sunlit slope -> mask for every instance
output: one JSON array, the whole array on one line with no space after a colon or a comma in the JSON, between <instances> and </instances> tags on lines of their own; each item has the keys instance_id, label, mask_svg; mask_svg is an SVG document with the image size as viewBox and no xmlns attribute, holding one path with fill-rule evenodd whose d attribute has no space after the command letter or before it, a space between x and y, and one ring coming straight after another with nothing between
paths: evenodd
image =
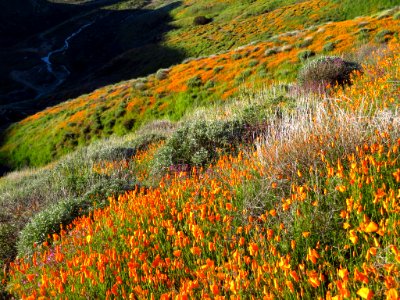
<instances>
[{"instance_id":1,"label":"sunlit slope","mask_svg":"<svg viewBox=\"0 0 400 300\"><path fill-rule=\"evenodd\" d=\"M95 139L113 134L122 134L134 130L147 121L160 118L169 118L175 121L196 107L221 102L238 92L241 86L257 88L267 85L273 80L290 80L295 78L296 71L304 59L312 55L333 54L354 51L363 44L369 42L377 46L390 40L396 40L400 27L400 22L391 15L384 17L364 17L346 21L330 23L322 26L277 35L269 40L219 54L188 61L144 78L129 81L99 89L91 93L40 112L12 126L6 133L1 151L3 161L14 167L29 165L41 165ZM361 54L354 57L363 64Z\"/></svg>"},{"instance_id":2,"label":"sunlit slope","mask_svg":"<svg viewBox=\"0 0 400 300\"><path fill-rule=\"evenodd\" d=\"M398 204L400 175L399 154L400 139L398 107L399 88L392 79L399 73L399 44L389 44L389 51L372 54L374 64L365 67L365 75L357 79L352 87L333 93L329 96L301 95L296 99L296 110L268 120L269 129L250 147L244 146L238 154L223 155L211 165L184 172L170 172L153 188L137 188L118 197L111 197L107 207L95 211L89 216L76 219L73 224L52 235L44 245L36 247L34 254L16 260L10 267L8 289L22 299L44 297L67 298L86 297L178 299L188 297L208 299L236 298L274 299L315 298L336 299L356 298L393 300L399 298L400 250L399 237L400 208ZM152 161L166 144L156 143L151 149L127 160L104 162L101 168L94 168L100 175L126 168L131 164ZM233 111L227 106L215 111L208 110L208 116L219 113L219 120L227 119ZM259 93L260 101L267 100ZM249 97L242 100L255 101Z\"/></svg>"}]
</instances>

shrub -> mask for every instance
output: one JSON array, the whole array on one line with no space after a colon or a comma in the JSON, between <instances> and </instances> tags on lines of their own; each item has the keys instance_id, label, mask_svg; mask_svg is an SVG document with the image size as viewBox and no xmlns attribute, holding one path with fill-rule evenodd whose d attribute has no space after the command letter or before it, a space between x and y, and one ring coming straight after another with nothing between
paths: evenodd
<instances>
[{"instance_id":1,"label":"shrub","mask_svg":"<svg viewBox=\"0 0 400 300\"><path fill-rule=\"evenodd\" d=\"M220 72L220 71L224 69L224 66L217 66L213 69L213 73L216 74Z\"/></svg>"},{"instance_id":2,"label":"shrub","mask_svg":"<svg viewBox=\"0 0 400 300\"><path fill-rule=\"evenodd\" d=\"M63 200L36 214L24 228L20 233L17 243L18 256L25 255L31 253L35 244L40 244L46 241L49 235L60 232L61 226L64 227L69 224L76 218L80 216L85 215L97 208L102 207L108 203L107 199L109 196L122 193L129 189L133 189L136 183L128 182L126 180L112 179L108 179L93 186L83 197L75 199L73 198Z\"/></svg>"},{"instance_id":3,"label":"shrub","mask_svg":"<svg viewBox=\"0 0 400 300\"><path fill-rule=\"evenodd\" d=\"M298 76L298 80L301 85L306 88L315 88L320 89L326 87L328 84L333 86L337 84L342 86L351 83L350 77L352 72L357 71L361 71L361 67L358 63L346 61L339 57L331 56L323 56L308 62L300 69Z\"/></svg>"},{"instance_id":4,"label":"shrub","mask_svg":"<svg viewBox=\"0 0 400 300\"><path fill-rule=\"evenodd\" d=\"M60 224L69 224L74 219L84 212L88 212L90 205L87 200L81 199L68 199L53 205L34 216L21 232L17 244L18 253L20 256L28 254L32 251L35 243L39 244L47 240L47 236L60 231Z\"/></svg>"},{"instance_id":5,"label":"shrub","mask_svg":"<svg viewBox=\"0 0 400 300\"><path fill-rule=\"evenodd\" d=\"M365 42L369 40L370 38L370 29L368 28L361 28L358 32L358 37L357 37L360 42Z\"/></svg>"},{"instance_id":6,"label":"shrub","mask_svg":"<svg viewBox=\"0 0 400 300\"><path fill-rule=\"evenodd\" d=\"M251 69L247 69L243 71L243 72L236 76L235 80L240 83L241 82L242 82L252 74L252 70Z\"/></svg>"},{"instance_id":7,"label":"shrub","mask_svg":"<svg viewBox=\"0 0 400 300\"><path fill-rule=\"evenodd\" d=\"M216 85L215 81L211 80L209 80L209 82L208 80L204 86L207 90L208 89L215 87L215 83Z\"/></svg>"},{"instance_id":8,"label":"shrub","mask_svg":"<svg viewBox=\"0 0 400 300\"><path fill-rule=\"evenodd\" d=\"M268 69L265 63L261 64L257 69L257 73L260 78L266 78L268 75Z\"/></svg>"},{"instance_id":9,"label":"shrub","mask_svg":"<svg viewBox=\"0 0 400 300\"><path fill-rule=\"evenodd\" d=\"M153 135L164 136L169 136L175 131L176 125L176 124L168 120L154 120L140 127L136 132L137 135L144 135L142 136L153 134Z\"/></svg>"},{"instance_id":10,"label":"shrub","mask_svg":"<svg viewBox=\"0 0 400 300\"><path fill-rule=\"evenodd\" d=\"M134 119L129 118L129 119L124 120L123 123L124 128L129 131L132 130L132 129L134 126L136 122L136 120Z\"/></svg>"},{"instance_id":11,"label":"shrub","mask_svg":"<svg viewBox=\"0 0 400 300\"><path fill-rule=\"evenodd\" d=\"M279 52L285 52L289 51L293 49L293 46L289 44L288 45L284 45L281 47L280 48L278 51Z\"/></svg>"},{"instance_id":12,"label":"shrub","mask_svg":"<svg viewBox=\"0 0 400 300\"><path fill-rule=\"evenodd\" d=\"M242 58L243 57L240 53L236 53L232 55L232 59L234 60L238 60Z\"/></svg>"},{"instance_id":13,"label":"shrub","mask_svg":"<svg viewBox=\"0 0 400 300\"><path fill-rule=\"evenodd\" d=\"M393 34L393 32L385 29L380 31L375 35L375 41L378 43L384 43L388 42Z\"/></svg>"},{"instance_id":14,"label":"shrub","mask_svg":"<svg viewBox=\"0 0 400 300\"><path fill-rule=\"evenodd\" d=\"M212 22L212 18L208 18L204 16L198 16L194 18L193 23L195 25L205 25L211 22Z\"/></svg>"},{"instance_id":15,"label":"shrub","mask_svg":"<svg viewBox=\"0 0 400 300\"><path fill-rule=\"evenodd\" d=\"M191 166L198 165L206 165L218 156L218 149L229 150L236 147L240 143L245 127L241 121L211 121L198 120L184 125L176 131L156 155L154 161L153 172L157 173L171 166L186 164Z\"/></svg>"},{"instance_id":16,"label":"shrub","mask_svg":"<svg viewBox=\"0 0 400 300\"><path fill-rule=\"evenodd\" d=\"M150 133L146 134L140 135L125 145L116 147L108 148L95 153L92 155L92 159L96 161L120 161L130 159L139 151L146 150L151 144L165 140L166 137L164 135L157 133Z\"/></svg>"},{"instance_id":17,"label":"shrub","mask_svg":"<svg viewBox=\"0 0 400 300\"><path fill-rule=\"evenodd\" d=\"M144 82L138 81L140 82L136 82L134 86L135 88L136 89L140 91L143 91L147 89L146 84Z\"/></svg>"},{"instance_id":18,"label":"shrub","mask_svg":"<svg viewBox=\"0 0 400 300\"><path fill-rule=\"evenodd\" d=\"M334 50L335 46L335 43L333 42L330 42L326 43L323 47L323 52L329 52L333 50Z\"/></svg>"},{"instance_id":19,"label":"shrub","mask_svg":"<svg viewBox=\"0 0 400 300\"><path fill-rule=\"evenodd\" d=\"M193 88L200 87L202 84L202 80L200 75L197 75L191 78L187 81L187 87L189 88Z\"/></svg>"},{"instance_id":20,"label":"shrub","mask_svg":"<svg viewBox=\"0 0 400 300\"><path fill-rule=\"evenodd\" d=\"M313 40L313 38L312 37L308 37L306 38L302 41L297 44L296 46L299 48L305 48L311 45Z\"/></svg>"},{"instance_id":21,"label":"shrub","mask_svg":"<svg viewBox=\"0 0 400 300\"><path fill-rule=\"evenodd\" d=\"M298 53L298 58L302 61L304 61L310 58L311 57L315 56L315 52L311 50L305 50Z\"/></svg>"},{"instance_id":22,"label":"shrub","mask_svg":"<svg viewBox=\"0 0 400 300\"><path fill-rule=\"evenodd\" d=\"M0 223L0 266L1 266L5 263L12 261L15 257L17 253L16 247L15 246L17 238L17 229L15 228L10 224L4 223Z\"/></svg>"},{"instance_id":23,"label":"shrub","mask_svg":"<svg viewBox=\"0 0 400 300\"><path fill-rule=\"evenodd\" d=\"M250 67L254 67L258 65L259 61L255 59L253 59L249 62L248 66Z\"/></svg>"},{"instance_id":24,"label":"shrub","mask_svg":"<svg viewBox=\"0 0 400 300\"><path fill-rule=\"evenodd\" d=\"M265 56L270 56L278 53L278 48L274 47L272 48L266 49L264 53Z\"/></svg>"},{"instance_id":25,"label":"shrub","mask_svg":"<svg viewBox=\"0 0 400 300\"><path fill-rule=\"evenodd\" d=\"M400 20L400 11L398 12L393 15L393 19L396 20Z\"/></svg>"},{"instance_id":26,"label":"shrub","mask_svg":"<svg viewBox=\"0 0 400 300\"><path fill-rule=\"evenodd\" d=\"M169 70L167 69L161 69L157 71L155 76L158 80L162 80L167 78L168 76Z\"/></svg>"}]
</instances>

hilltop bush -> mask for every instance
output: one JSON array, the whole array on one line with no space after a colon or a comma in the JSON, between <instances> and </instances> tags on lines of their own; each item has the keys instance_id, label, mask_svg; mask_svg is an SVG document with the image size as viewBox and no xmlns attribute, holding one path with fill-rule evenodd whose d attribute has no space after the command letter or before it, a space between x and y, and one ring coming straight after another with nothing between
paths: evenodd
<instances>
[{"instance_id":1,"label":"hilltop bush","mask_svg":"<svg viewBox=\"0 0 400 300\"><path fill-rule=\"evenodd\" d=\"M169 70L167 69L161 69L157 71L155 76L157 76L155 77L159 80L163 80L167 78L169 73Z\"/></svg>"},{"instance_id":2,"label":"hilltop bush","mask_svg":"<svg viewBox=\"0 0 400 300\"><path fill-rule=\"evenodd\" d=\"M339 57L331 56L322 56L306 63L300 70L298 76L298 80L301 86L307 89L324 90L327 85L335 86L337 84L343 86L351 83L351 74L356 71L361 71L361 67L358 63L346 61Z\"/></svg>"}]
</instances>

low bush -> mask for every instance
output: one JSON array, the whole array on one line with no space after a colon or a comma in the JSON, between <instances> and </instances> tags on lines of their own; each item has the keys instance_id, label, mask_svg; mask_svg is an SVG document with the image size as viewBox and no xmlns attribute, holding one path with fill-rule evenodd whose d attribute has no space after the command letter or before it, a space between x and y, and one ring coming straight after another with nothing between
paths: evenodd
<instances>
[{"instance_id":1,"label":"low bush","mask_svg":"<svg viewBox=\"0 0 400 300\"><path fill-rule=\"evenodd\" d=\"M335 43L333 42L329 42L324 45L322 50L324 51L322 52L329 52L334 50L335 48Z\"/></svg>"},{"instance_id":2,"label":"low bush","mask_svg":"<svg viewBox=\"0 0 400 300\"><path fill-rule=\"evenodd\" d=\"M202 81L201 76L199 75L197 75L191 78L187 81L187 87L190 88L194 88L199 87L203 84Z\"/></svg>"},{"instance_id":3,"label":"low bush","mask_svg":"<svg viewBox=\"0 0 400 300\"><path fill-rule=\"evenodd\" d=\"M375 42L380 43L385 43L389 41L391 37L394 33L391 31L385 29L380 31L375 35Z\"/></svg>"},{"instance_id":4,"label":"low bush","mask_svg":"<svg viewBox=\"0 0 400 300\"><path fill-rule=\"evenodd\" d=\"M305 38L305 39L301 41L297 44L295 45L299 48L305 48L311 45L313 41L313 38L312 37L309 37Z\"/></svg>"},{"instance_id":5,"label":"low bush","mask_svg":"<svg viewBox=\"0 0 400 300\"><path fill-rule=\"evenodd\" d=\"M266 49L264 53L265 57L266 55L267 57L278 53L278 48L274 47L272 48Z\"/></svg>"},{"instance_id":6,"label":"low bush","mask_svg":"<svg viewBox=\"0 0 400 300\"><path fill-rule=\"evenodd\" d=\"M45 242L52 234L60 232L61 226L64 228L76 218L81 216L86 215L95 209L103 207L108 203L108 197L120 194L133 189L139 185L134 181L130 181L125 178L120 179L114 178L105 178L92 186L82 197L76 198L71 198L62 200L52 205L35 215L22 230L19 235L16 248L19 256L28 254L32 252L35 246Z\"/></svg>"},{"instance_id":7,"label":"low bush","mask_svg":"<svg viewBox=\"0 0 400 300\"><path fill-rule=\"evenodd\" d=\"M217 66L213 69L213 73L216 74L218 73L224 69L224 66Z\"/></svg>"},{"instance_id":8,"label":"low bush","mask_svg":"<svg viewBox=\"0 0 400 300\"><path fill-rule=\"evenodd\" d=\"M164 135L153 133L141 135L125 146L118 147L106 149L100 152L93 155L93 158L97 161L119 161L127 159L131 159L138 151L146 150L151 144L165 140L166 137Z\"/></svg>"},{"instance_id":9,"label":"low bush","mask_svg":"<svg viewBox=\"0 0 400 300\"><path fill-rule=\"evenodd\" d=\"M2 265L11 261L14 259L17 253L16 244L17 236L17 232L16 228L14 228L12 224L8 223L0 223L0 265Z\"/></svg>"},{"instance_id":10,"label":"low bush","mask_svg":"<svg viewBox=\"0 0 400 300\"><path fill-rule=\"evenodd\" d=\"M230 150L238 145L241 141L245 128L244 124L238 120L228 121L208 121L200 120L198 121L190 122L179 128L159 151L154 160L153 172L157 173L161 172L170 166L186 164L192 166L206 165L218 156L218 150Z\"/></svg>"},{"instance_id":11,"label":"low bush","mask_svg":"<svg viewBox=\"0 0 400 300\"><path fill-rule=\"evenodd\" d=\"M90 204L82 199L68 199L53 205L41 212L35 215L32 219L21 232L19 238L17 245L18 252L20 256L31 253L35 244L39 244L47 240L47 236L60 231L60 225L69 224L73 219L87 212Z\"/></svg>"},{"instance_id":12,"label":"low bush","mask_svg":"<svg viewBox=\"0 0 400 300\"><path fill-rule=\"evenodd\" d=\"M311 50L305 50L303 51L302 51L298 53L298 57L301 61L305 61L310 58L314 56L315 56L315 52Z\"/></svg>"},{"instance_id":13,"label":"low bush","mask_svg":"<svg viewBox=\"0 0 400 300\"><path fill-rule=\"evenodd\" d=\"M252 71L251 69L247 69L245 70L236 76L235 80L237 83L241 83L246 80L250 75L251 77Z\"/></svg>"},{"instance_id":14,"label":"low bush","mask_svg":"<svg viewBox=\"0 0 400 300\"><path fill-rule=\"evenodd\" d=\"M155 76L158 80L162 80L167 78L168 76L169 70L167 69L161 69L157 71Z\"/></svg>"},{"instance_id":15,"label":"low bush","mask_svg":"<svg viewBox=\"0 0 400 300\"><path fill-rule=\"evenodd\" d=\"M248 66L250 67L254 67L258 65L259 61L255 59L253 59L249 62Z\"/></svg>"},{"instance_id":16,"label":"low bush","mask_svg":"<svg viewBox=\"0 0 400 300\"><path fill-rule=\"evenodd\" d=\"M198 16L194 18L193 23L195 25L205 25L211 22L212 22L212 18L210 18L203 16Z\"/></svg>"},{"instance_id":17,"label":"low bush","mask_svg":"<svg viewBox=\"0 0 400 300\"><path fill-rule=\"evenodd\" d=\"M362 71L361 67L358 63L346 61L339 57L333 56L322 56L306 63L299 71L298 78L299 83L306 89L314 89L319 90L324 89L328 85L334 86L337 84L343 86L347 84L351 84L351 74L356 71Z\"/></svg>"}]
</instances>

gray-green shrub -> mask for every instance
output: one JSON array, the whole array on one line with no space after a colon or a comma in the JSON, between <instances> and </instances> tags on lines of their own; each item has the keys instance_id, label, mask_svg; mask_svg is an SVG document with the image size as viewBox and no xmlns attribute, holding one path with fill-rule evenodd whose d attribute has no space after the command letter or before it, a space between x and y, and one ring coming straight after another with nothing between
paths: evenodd
<instances>
[{"instance_id":1,"label":"gray-green shrub","mask_svg":"<svg viewBox=\"0 0 400 300\"><path fill-rule=\"evenodd\" d=\"M197 75L193 77L188 80L187 83L188 88L194 88L199 87L203 84L200 75Z\"/></svg>"},{"instance_id":2,"label":"gray-green shrub","mask_svg":"<svg viewBox=\"0 0 400 300\"><path fill-rule=\"evenodd\" d=\"M228 150L237 146L241 141L245 127L243 123L237 120L229 121L211 121L199 120L185 124L177 130L155 156L153 170L156 173L161 172L171 166L185 164L193 166L196 165L205 165L209 163L217 157L219 149L224 150Z\"/></svg>"},{"instance_id":3,"label":"gray-green shrub","mask_svg":"<svg viewBox=\"0 0 400 300\"><path fill-rule=\"evenodd\" d=\"M351 83L351 74L355 71L362 71L361 66L357 63L343 60L342 58L335 56L323 56L307 62L300 70L298 74L298 81L304 88L317 90L324 89L328 84L332 86L338 84L342 86Z\"/></svg>"},{"instance_id":4,"label":"gray-green shrub","mask_svg":"<svg viewBox=\"0 0 400 300\"><path fill-rule=\"evenodd\" d=\"M335 43L333 42L329 42L324 45L322 50L324 51L322 52L329 52L334 50L335 48Z\"/></svg>"},{"instance_id":5,"label":"gray-green shrub","mask_svg":"<svg viewBox=\"0 0 400 300\"><path fill-rule=\"evenodd\" d=\"M314 56L315 56L315 52L311 50L305 50L303 51L302 51L298 53L298 57L301 61L305 61L310 58Z\"/></svg>"},{"instance_id":6,"label":"gray-green shrub","mask_svg":"<svg viewBox=\"0 0 400 300\"><path fill-rule=\"evenodd\" d=\"M380 31L375 35L375 42L380 43L385 43L389 41L391 37L394 33L393 32L389 30L384 29Z\"/></svg>"}]
</instances>

